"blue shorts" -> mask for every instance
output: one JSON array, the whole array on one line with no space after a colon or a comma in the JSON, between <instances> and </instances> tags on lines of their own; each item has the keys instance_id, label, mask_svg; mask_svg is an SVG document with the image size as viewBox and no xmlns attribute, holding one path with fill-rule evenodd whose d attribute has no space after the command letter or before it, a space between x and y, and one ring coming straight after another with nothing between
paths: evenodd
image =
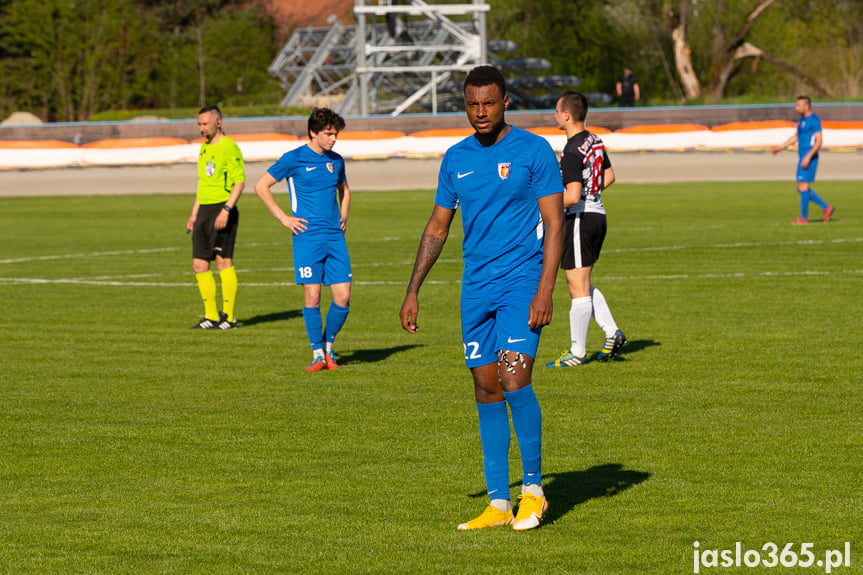
<instances>
[{"instance_id":1,"label":"blue shorts","mask_svg":"<svg viewBox=\"0 0 863 575\"><path fill-rule=\"evenodd\" d=\"M468 369L497 362L497 352L501 350L519 352L535 359L542 328L530 329L528 325L529 317L529 306L536 292L510 292L495 294L462 293L461 302L461 320L465 359Z\"/></svg>"},{"instance_id":2,"label":"blue shorts","mask_svg":"<svg viewBox=\"0 0 863 575\"><path fill-rule=\"evenodd\" d=\"M293 254L295 277L295 281L298 285L307 284L319 284L328 285L351 282L352 276L350 259L348 253L344 234L321 234L309 235L301 234L293 237Z\"/></svg>"},{"instance_id":3,"label":"blue shorts","mask_svg":"<svg viewBox=\"0 0 863 575\"><path fill-rule=\"evenodd\" d=\"M803 169L800 162L798 162L796 177L796 182L808 182L810 183L815 181L815 177L818 165L818 157L811 159L808 169Z\"/></svg>"}]
</instances>

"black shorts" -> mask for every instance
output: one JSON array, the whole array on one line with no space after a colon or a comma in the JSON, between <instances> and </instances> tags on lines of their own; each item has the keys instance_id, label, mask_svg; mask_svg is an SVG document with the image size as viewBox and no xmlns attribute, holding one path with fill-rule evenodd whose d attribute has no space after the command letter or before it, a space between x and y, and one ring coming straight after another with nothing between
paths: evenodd
<instances>
[{"instance_id":1,"label":"black shorts","mask_svg":"<svg viewBox=\"0 0 863 575\"><path fill-rule=\"evenodd\" d=\"M228 222L225 228L219 231L215 231L215 218L223 211L224 203L218 204L200 205L192 234L193 258L211 261L217 256L229 259L233 258L234 246L238 228L239 214L236 205L229 214Z\"/></svg>"},{"instance_id":2,"label":"black shorts","mask_svg":"<svg viewBox=\"0 0 863 575\"><path fill-rule=\"evenodd\" d=\"M572 269L593 266L599 258L607 228L606 214L590 213L577 213L579 214L566 215L564 227L564 244L561 262L562 269Z\"/></svg>"}]
</instances>

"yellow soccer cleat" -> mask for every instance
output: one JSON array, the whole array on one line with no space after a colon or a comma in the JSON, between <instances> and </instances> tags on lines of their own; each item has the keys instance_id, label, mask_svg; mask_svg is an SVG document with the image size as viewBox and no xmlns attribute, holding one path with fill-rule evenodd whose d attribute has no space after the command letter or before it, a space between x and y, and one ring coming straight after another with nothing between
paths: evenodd
<instances>
[{"instance_id":1,"label":"yellow soccer cleat","mask_svg":"<svg viewBox=\"0 0 863 575\"><path fill-rule=\"evenodd\" d=\"M458 530L467 530L493 527L511 524L513 521L513 516L512 511L504 512L493 506L489 505L481 515L467 522L458 525Z\"/></svg>"},{"instance_id":2,"label":"yellow soccer cleat","mask_svg":"<svg viewBox=\"0 0 863 575\"><path fill-rule=\"evenodd\" d=\"M531 493L527 492L519 496L520 501L517 514L512 528L517 531L523 531L533 529L539 526L540 522L548 507L547 501L545 497L537 497Z\"/></svg>"}]
</instances>

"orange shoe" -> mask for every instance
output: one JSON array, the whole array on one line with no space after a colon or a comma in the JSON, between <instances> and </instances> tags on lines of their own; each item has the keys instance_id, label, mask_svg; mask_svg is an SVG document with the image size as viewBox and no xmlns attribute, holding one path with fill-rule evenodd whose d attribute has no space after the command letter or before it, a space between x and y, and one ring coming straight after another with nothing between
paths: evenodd
<instances>
[{"instance_id":1,"label":"orange shoe","mask_svg":"<svg viewBox=\"0 0 863 575\"><path fill-rule=\"evenodd\" d=\"M809 224L808 219L803 218L799 216L797 218L789 222L792 225L798 225Z\"/></svg>"},{"instance_id":2,"label":"orange shoe","mask_svg":"<svg viewBox=\"0 0 863 575\"><path fill-rule=\"evenodd\" d=\"M335 352L326 352L325 355L326 368L330 370L338 370L339 367L335 360Z\"/></svg>"},{"instance_id":3,"label":"orange shoe","mask_svg":"<svg viewBox=\"0 0 863 575\"><path fill-rule=\"evenodd\" d=\"M828 205L828 206L824 211L823 222L826 223L830 221L833 213L834 211L834 206L832 205Z\"/></svg>"},{"instance_id":4,"label":"orange shoe","mask_svg":"<svg viewBox=\"0 0 863 575\"><path fill-rule=\"evenodd\" d=\"M327 364L323 358L316 357L310 365L305 368L305 372L315 372L327 369Z\"/></svg>"}]
</instances>

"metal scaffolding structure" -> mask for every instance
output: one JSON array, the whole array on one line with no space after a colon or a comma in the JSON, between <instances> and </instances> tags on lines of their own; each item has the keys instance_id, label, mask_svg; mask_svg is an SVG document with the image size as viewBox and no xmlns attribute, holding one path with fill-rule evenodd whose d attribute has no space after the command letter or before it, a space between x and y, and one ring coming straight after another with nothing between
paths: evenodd
<instances>
[{"instance_id":1,"label":"metal scaffolding structure","mask_svg":"<svg viewBox=\"0 0 863 575\"><path fill-rule=\"evenodd\" d=\"M395 116L408 111L437 111L456 109L461 96L461 87L452 75L487 62L486 14L491 7L483 0L474 0L470 3L427 3L422 0L383 0L375 4L369 0L355 0L354 14L357 22L355 26L344 25L334 17L329 18L330 28L296 29L267 70L279 79L287 94L281 104L287 106L329 105L342 114L388 113Z\"/></svg>"}]
</instances>

